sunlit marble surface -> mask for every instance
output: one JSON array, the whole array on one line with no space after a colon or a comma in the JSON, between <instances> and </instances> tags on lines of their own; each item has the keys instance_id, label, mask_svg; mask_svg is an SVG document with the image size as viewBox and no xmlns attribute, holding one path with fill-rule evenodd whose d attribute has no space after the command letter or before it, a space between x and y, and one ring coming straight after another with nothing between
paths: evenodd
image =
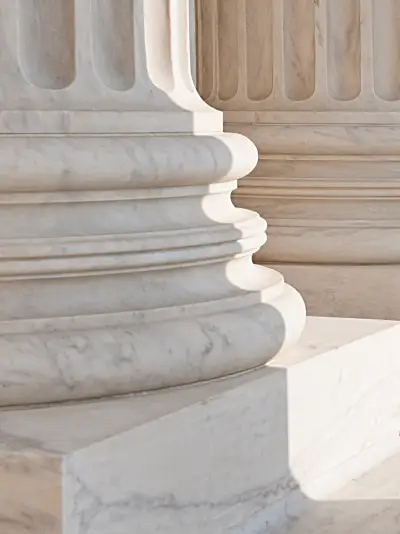
<instances>
[{"instance_id":1,"label":"sunlit marble surface","mask_svg":"<svg viewBox=\"0 0 400 534\"><path fill-rule=\"evenodd\" d=\"M280 529L279 534L398 534L400 530L400 487L398 479L398 475L400 468L400 455L396 455L385 461L360 478L352 481L341 490L331 495L323 502L308 503L308 511L297 516L292 514L286 529ZM259 533L265 534L265 530Z\"/></svg>"},{"instance_id":2,"label":"sunlit marble surface","mask_svg":"<svg viewBox=\"0 0 400 534\"><path fill-rule=\"evenodd\" d=\"M209 534L254 532L262 525L272 528L287 521L288 512L306 508L310 502L323 498L392 454L398 449L400 363L397 350L400 340L400 328L397 323L311 318L299 346L277 358L260 370L201 385L109 400L22 410L4 409L0 412L0 531L9 534L134 534Z\"/></svg>"}]
</instances>

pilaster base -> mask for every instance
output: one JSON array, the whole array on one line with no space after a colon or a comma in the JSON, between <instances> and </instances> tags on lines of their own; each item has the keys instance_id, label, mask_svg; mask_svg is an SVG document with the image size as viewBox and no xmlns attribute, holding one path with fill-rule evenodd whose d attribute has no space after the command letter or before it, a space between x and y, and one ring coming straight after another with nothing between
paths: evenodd
<instances>
[{"instance_id":1,"label":"pilaster base","mask_svg":"<svg viewBox=\"0 0 400 534\"><path fill-rule=\"evenodd\" d=\"M282 354L260 370L201 385L94 402L15 410L0 411L0 531L9 534L153 534L208 534L256 532L284 521L292 506L323 496L392 454L399 447L400 363L398 356L400 325L392 322L311 318L298 347Z\"/></svg>"}]
</instances>

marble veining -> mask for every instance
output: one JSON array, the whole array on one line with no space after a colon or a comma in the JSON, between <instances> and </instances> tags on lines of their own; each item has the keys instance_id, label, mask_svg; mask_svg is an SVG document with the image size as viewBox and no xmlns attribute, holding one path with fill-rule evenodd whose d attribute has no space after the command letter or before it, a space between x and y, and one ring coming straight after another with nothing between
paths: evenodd
<instances>
[{"instance_id":1,"label":"marble veining","mask_svg":"<svg viewBox=\"0 0 400 534\"><path fill-rule=\"evenodd\" d=\"M399 400L398 385L400 370L397 354L399 325L391 322L310 318L305 333L298 346L283 354L262 369L205 384L119 398L24 409L1 409L0 414L1 444L0 453L0 490L6 497L0 501L0 526L15 524L14 534L23 534L23 529L38 534L46 527L51 534L114 534L151 534L155 532L208 534L253 532L275 534L275 529L312 510L316 501L325 503L341 487L398 451Z\"/></svg>"}]
</instances>

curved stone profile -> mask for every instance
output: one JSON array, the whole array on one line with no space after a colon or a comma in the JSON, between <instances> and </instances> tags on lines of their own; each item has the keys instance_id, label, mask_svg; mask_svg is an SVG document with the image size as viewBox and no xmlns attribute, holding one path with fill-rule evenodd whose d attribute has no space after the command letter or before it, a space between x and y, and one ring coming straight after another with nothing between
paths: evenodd
<instances>
[{"instance_id":1,"label":"curved stone profile","mask_svg":"<svg viewBox=\"0 0 400 534\"><path fill-rule=\"evenodd\" d=\"M121 132L99 135L83 131L68 136L50 135L3 136L0 146L0 302L0 374L2 382L0 405L62 401L128 393L181 385L224 376L262 365L301 334L305 316L303 300L275 271L252 264L251 256L265 241L265 223L255 212L234 208L230 197L237 180L252 170L258 161L255 146L242 135L222 133L220 113L204 105L185 76L178 77L179 69L187 69L185 57L177 57L172 70L182 89L164 93L152 117L163 116L163 102L170 97L180 103L182 116L213 116L212 126L196 134L198 123L193 122L193 131L165 133L165 116L158 134L142 132L146 116L136 130L134 120L128 135L123 124ZM170 12L171 43L176 41L186 18L176 14L183 1L160 0ZM150 12L137 9L141 2L135 2L135 32ZM149 79L145 79L145 94L149 94ZM136 69L136 84L142 68ZM157 106L157 90L152 105Z\"/></svg>"},{"instance_id":2,"label":"curved stone profile","mask_svg":"<svg viewBox=\"0 0 400 534\"><path fill-rule=\"evenodd\" d=\"M0 404L42 402L125 393L178 385L223 376L261 365L298 337L304 323L304 307L300 296L285 284L277 272L252 264L251 256L264 242L265 223L256 213L232 207L230 196L238 178L256 164L256 150L249 140L239 135L221 134L205 136L135 136L128 138L81 138L78 143L86 158L77 158L77 144L67 139L10 139L0 146L0 158L14 168L15 186L7 182L7 165L1 169L2 196L1 225L0 297L3 304L0 313L1 378ZM25 159L12 161L11 150L17 155L24 148Z\"/></svg>"}]
</instances>

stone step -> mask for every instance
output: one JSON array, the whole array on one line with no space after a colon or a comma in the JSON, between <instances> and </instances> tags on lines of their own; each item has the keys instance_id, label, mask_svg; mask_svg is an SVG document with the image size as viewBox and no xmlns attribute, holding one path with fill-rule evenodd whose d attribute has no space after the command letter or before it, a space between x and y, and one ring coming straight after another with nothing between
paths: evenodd
<instances>
[{"instance_id":1,"label":"stone step","mask_svg":"<svg viewBox=\"0 0 400 534\"><path fill-rule=\"evenodd\" d=\"M310 318L304 335L296 348L277 357L262 369L226 379L193 386L113 399L24 409L0 410L0 531L9 534L149 534L176 534L267 533L286 523L288 509L292 515L327 496L400 450L400 324L386 321Z\"/></svg>"},{"instance_id":2,"label":"stone step","mask_svg":"<svg viewBox=\"0 0 400 534\"><path fill-rule=\"evenodd\" d=\"M315 501L309 504L307 512L303 512L300 516L292 515L285 529L279 529L279 534L398 534L400 530L400 486L399 482L400 462L400 455L398 454L383 462L366 474L357 479L353 480L340 490L329 496L326 501Z\"/></svg>"}]
</instances>

